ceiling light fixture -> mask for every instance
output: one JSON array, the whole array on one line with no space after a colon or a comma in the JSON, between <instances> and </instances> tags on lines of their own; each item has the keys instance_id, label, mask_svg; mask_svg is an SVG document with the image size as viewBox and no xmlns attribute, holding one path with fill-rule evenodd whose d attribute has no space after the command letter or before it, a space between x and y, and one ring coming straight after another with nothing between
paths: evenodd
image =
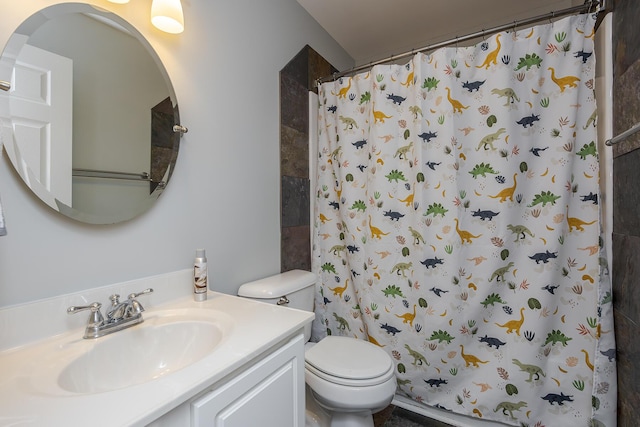
<instances>
[{"instance_id":1,"label":"ceiling light fixture","mask_svg":"<svg viewBox=\"0 0 640 427\"><path fill-rule=\"evenodd\" d=\"M180 0L153 0L151 11L151 23L157 28L165 32L173 34L177 34L184 31L184 20L182 6Z\"/></svg>"},{"instance_id":2,"label":"ceiling light fixture","mask_svg":"<svg viewBox=\"0 0 640 427\"><path fill-rule=\"evenodd\" d=\"M125 4L129 2L129 0L107 0L113 3L120 4Z\"/></svg>"}]
</instances>

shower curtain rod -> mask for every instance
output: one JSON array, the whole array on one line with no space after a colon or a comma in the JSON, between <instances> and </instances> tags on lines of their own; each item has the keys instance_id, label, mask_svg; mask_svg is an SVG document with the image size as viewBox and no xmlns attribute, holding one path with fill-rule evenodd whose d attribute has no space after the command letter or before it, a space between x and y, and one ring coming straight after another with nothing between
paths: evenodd
<instances>
[{"instance_id":1,"label":"shower curtain rod","mask_svg":"<svg viewBox=\"0 0 640 427\"><path fill-rule=\"evenodd\" d=\"M411 56L415 54L453 45L511 29L517 29L518 26L526 26L540 22L578 13L587 12L594 8L598 7L600 11L607 11L607 0L586 0L584 4L579 6L575 6L557 11L553 11L545 14L507 24L505 24L441 42L429 45L420 49L416 49L397 55L392 55L387 58L349 69L345 71L336 73L332 75L323 77L316 80L317 85L321 84L327 81L332 80L371 68L376 65L382 64L406 57Z\"/></svg>"},{"instance_id":2,"label":"shower curtain rod","mask_svg":"<svg viewBox=\"0 0 640 427\"><path fill-rule=\"evenodd\" d=\"M610 146L611 146L620 142L632 135L640 131L640 122L637 123L627 130L612 138L605 141L605 145Z\"/></svg>"}]
</instances>

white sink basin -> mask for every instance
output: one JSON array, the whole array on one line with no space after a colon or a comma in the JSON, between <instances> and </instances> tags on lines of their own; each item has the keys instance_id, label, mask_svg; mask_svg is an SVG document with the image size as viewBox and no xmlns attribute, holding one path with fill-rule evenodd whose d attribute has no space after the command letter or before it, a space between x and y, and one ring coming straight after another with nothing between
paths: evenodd
<instances>
[{"instance_id":1,"label":"white sink basin","mask_svg":"<svg viewBox=\"0 0 640 427\"><path fill-rule=\"evenodd\" d=\"M218 347L223 340L230 326L228 319L217 316L210 311L200 310L169 310L156 312L146 316L143 323L98 339L86 340L68 345L81 348L78 356L67 361L57 377L57 385L68 392L85 394L111 391L132 386L156 379L184 368L202 359Z\"/></svg>"}]
</instances>

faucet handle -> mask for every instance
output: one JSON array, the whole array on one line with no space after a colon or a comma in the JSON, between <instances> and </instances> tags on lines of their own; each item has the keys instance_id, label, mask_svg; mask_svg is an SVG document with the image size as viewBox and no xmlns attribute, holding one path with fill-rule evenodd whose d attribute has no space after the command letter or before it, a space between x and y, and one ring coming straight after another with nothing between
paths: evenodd
<instances>
[{"instance_id":1,"label":"faucet handle","mask_svg":"<svg viewBox=\"0 0 640 427\"><path fill-rule=\"evenodd\" d=\"M136 299L137 297L142 295L154 292L152 288L148 288L138 293L131 293L128 297L129 305L127 308L127 313L130 317L141 313L144 311L144 307Z\"/></svg>"},{"instance_id":2,"label":"faucet handle","mask_svg":"<svg viewBox=\"0 0 640 427\"><path fill-rule=\"evenodd\" d=\"M142 295L147 294L153 293L153 289L151 288L149 288L137 293L133 293L129 294L128 299L131 300L132 300Z\"/></svg>"},{"instance_id":3,"label":"faucet handle","mask_svg":"<svg viewBox=\"0 0 640 427\"><path fill-rule=\"evenodd\" d=\"M87 310L91 310L91 312L87 325L92 326L97 325L102 323L104 319L102 314L100 310L102 305L102 304L98 302L94 302L86 306L72 306L67 309L67 314L74 314L78 312Z\"/></svg>"},{"instance_id":4,"label":"faucet handle","mask_svg":"<svg viewBox=\"0 0 640 427\"><path fill-rule=\"evenodd\" d=\"M109 296L110 302L111 300L112 307L116 307L119 303L120 294L113 294Z\"/></svg>"}]
</instances>

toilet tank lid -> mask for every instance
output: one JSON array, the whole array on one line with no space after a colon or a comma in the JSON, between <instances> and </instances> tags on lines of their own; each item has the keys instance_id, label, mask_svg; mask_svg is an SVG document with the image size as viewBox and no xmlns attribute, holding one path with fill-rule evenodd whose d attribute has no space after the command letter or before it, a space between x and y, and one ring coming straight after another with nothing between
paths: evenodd
<instances>
[{"instance_id":1,"label":"toilet tank lid","mask_svg":"<svg viewBox=\"0 0 640 427\"><path fill-rule=\"evenodd\" d=\"M262 299L278 298L313 285L316 280L316 275L308 271L300 270L292 270L286 272L243 284L238 291L238 295L244 297Z\"/></svg>"}]
</instances>

